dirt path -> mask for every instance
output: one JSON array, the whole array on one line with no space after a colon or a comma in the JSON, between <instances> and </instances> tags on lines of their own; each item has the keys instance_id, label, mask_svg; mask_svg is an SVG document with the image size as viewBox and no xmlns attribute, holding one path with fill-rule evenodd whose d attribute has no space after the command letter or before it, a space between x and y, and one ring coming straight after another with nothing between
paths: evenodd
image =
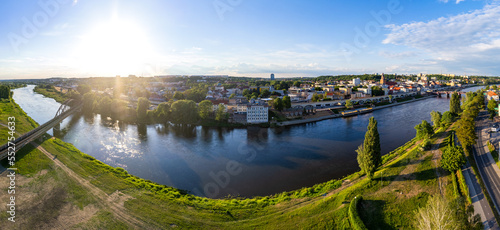
<instances>
[{"instance_id":1,"label":"dirt path","mask_svg":"<svg viewBox=\"0 0 500 230\"><path fill-rule=\"evenodd\" d=\"M432 161L435 167L435 171L438 181L439 188L441 196L443 196L445 195L443 189L442 176L439 169L439 164L438 162L440 158L441 152L439 149L440 144L441 144L446 136L447 136L448 132L451 129L448 129L448 130L440 134L435 144L432 145L432 149L431 149L433 156Z\"/></svg>"},{"instance_id":2,"label":"dirt path","mask_svg":"<svg viewBox=\"0 0 500 230\"><path fill-rule=\"evenodd\" d=\"M130 215L124 207L124 206L118 203L113 202L115 197L110 196L100 189L93 185L88 181L78 175L56 158L50 153L41 146L37 145L39 144L32 143L35 147L43 153L72 178L83 186L87 189L96 197L103 202L103 204L111 209L116 217L130 226L132 226L137 229L144 229L145 224L141 221Z\"/></svg>"}]
</instances>

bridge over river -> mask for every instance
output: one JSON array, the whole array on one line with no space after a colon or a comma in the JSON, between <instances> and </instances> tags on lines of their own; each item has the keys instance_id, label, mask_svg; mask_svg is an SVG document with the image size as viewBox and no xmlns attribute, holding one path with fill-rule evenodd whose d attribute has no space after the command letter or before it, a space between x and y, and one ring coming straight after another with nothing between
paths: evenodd
<instances>
[{"instance_id":1,"label":"bridge over river","mask_svg":"<svg viewBox=\"0 0 500 230\"><path fill-rule=\"evenodd\" d=\"M51 129L58 125L66 118L77 111L82 107L82 102L76 105L70 106L70 104L74 102L71 98L62 103L57 112L55 117L43 124L19 137L16 138L14 142L7 143L0 147L0 160L1 160L7 157L9 152L9 147L14 146L17 150L20 149L27 144L35 140L44 134Z\"/></svg>"}]
</instances>

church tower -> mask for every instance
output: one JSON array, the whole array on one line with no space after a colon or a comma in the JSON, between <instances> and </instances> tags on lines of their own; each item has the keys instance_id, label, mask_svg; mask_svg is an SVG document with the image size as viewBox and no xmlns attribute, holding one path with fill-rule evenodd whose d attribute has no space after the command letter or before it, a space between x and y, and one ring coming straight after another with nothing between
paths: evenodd
<instances>
[{"instance_id":1,"label":"church tower","mask_svg":"<svg viewBox=\"0 0 500 230\"><path fill-rule=\"evenodd\" d=\"M381 76L380 84L383 85L385 84L385 80L383 72Z\"/></svg>"}]
</instances>

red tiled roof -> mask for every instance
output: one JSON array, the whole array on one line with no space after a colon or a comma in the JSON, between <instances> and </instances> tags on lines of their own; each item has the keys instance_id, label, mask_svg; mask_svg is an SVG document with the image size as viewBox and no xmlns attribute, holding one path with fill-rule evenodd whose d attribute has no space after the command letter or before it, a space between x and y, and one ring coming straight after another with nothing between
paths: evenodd
<instances>
[{"instance_id":1,"label":"red tiled roof","mask_svg":"<svg viewBox=\"0 0 500 230\"><path fill-rule=\"evenodd\" d=\"M498 94L494 93L496 92L490 91L488 92L488 96L491 96L489 97L494 96L498 96Z\"/></svg>"}]
</instances>

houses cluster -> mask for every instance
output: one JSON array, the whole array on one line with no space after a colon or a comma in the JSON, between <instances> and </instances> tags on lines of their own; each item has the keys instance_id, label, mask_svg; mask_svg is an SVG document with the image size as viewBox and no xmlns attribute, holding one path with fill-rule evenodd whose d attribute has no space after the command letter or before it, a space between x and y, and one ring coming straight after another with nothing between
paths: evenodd
<instances>
[{"instance_id":1,"label":"houses cluster","mask_svg":"<svg viewBox=\"0 0 500 230\"><path fill-rule=\"evenodd\" d=\"M205 87L198 99L210 100L213 104L214 113L220 105L224 107L224 111L230 114L230 121L244 123L261 123L269 121L270 101L277 97L289 96L292 104L297 103L305 104L321 101L330 101L367 98L375 96L406 94L414 92L424 92L445 86L461 86L462 79L444 80L438 80L434 77L429 77L424 74L420 74L416 77L406 78L386 78L383 73L380 80L364 80L357 78L351 80L319 81L304 79L297 81L293 79L272 85L274 81L262 81L255 85L223 75L219 76L183 76L179 75L167 76L157 76L151 79L137 81L135 76L129 77L128 85L123 85L124 90L122 97L131 101L136 101L138 97L147 96L153 104L158 104L171 98L175 98L175 94L179 93L188 94L195 90L189 86L201 84ZM295 110L293 108L282 112L283 116L288 117L301 116L301 111ZM77 88L75 82L64 82L59 84ZM113 95L113 88L101 89L101 91Z\"/></svg>"},{"instance_id":2,"label":"houses cluster","mask_svg":"<svg viewBox=\"0 0 500 230\"><path fill-rule=\"evenodd\" d=\"M322 95L323 100L338 100L364 98L380 95L393 95L402 93L417 92L424 92L445 86L456 86L460 87L461 85L459 80L446 81L440 81L435 79L428 79L426 75L421 75L416 81L410 80L386 79L382 73L382 77L380 81L370 80L361 80L360 78L356 78L350 81L331 81L324 83L312 82L300 84L300 87L295 86L288 88L288 94L291 98L292 102L308 102L312 101L315 94ZM373 92L377 89L377 93Z\"/></svg>"}]
</instances>

